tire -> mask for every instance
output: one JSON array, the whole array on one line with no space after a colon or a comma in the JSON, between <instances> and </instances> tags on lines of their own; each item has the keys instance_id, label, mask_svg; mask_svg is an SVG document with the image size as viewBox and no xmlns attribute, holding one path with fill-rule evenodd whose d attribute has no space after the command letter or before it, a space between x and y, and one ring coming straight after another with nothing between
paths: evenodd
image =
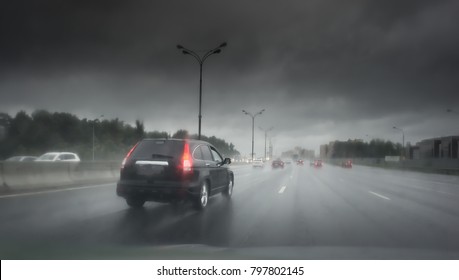
<instances>
[{"instance_id":1,"label":"tire","mask_svg":"<svg viewBox=\"0 0 459 280\"><path fill-rule=\"evenodd\" d=\"M132 198L128 198L127 197L126 202L131 208L142 208L145 202L146 201L142 199Z\"/></svg>"},{"instance_id":2,"label":"tire","mask_svg":"<svg viewBox=\"0 0 459 280\"><path fill-rule=\"evenodd\" d=\"M233 176L230 176L230 181L229 179L228 185L224 192L222 193L224 197L227 197L225 198L230 199L232 195L233 191L234 184L234 180Z\"/></svg>"},{"instance_id":3,"label":"tire","mask_svg":"<svg viewBox=\"0 0 459 280\"><path fill-rule=\"evenodd\" d=\"M197 210L202 210L207 206L209 198L209 191L208 184L206 181L202 184L199 196L196 199L195 197L194 206Z\"/></svg>"}]
</instances>

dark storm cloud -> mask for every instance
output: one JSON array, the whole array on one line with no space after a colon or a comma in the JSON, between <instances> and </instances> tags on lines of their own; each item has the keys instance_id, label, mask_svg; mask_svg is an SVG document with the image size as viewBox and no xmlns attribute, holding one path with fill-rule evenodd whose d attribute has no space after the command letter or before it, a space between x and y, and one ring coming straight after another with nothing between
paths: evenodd
<instances>
[{"instance_id":1,"label":"dark storm cloud","mask_svg":"<svg viewBox=\"0 0 459 280\"><path fill-rule=\"evenodd\" d=\"M230 43L220 55L209 58L204 67L204 83L203 120L209 130L223 136L233 136L220 129L222 120L239 135L245 131L248 122L239 110L244 109L255 111L266 107L267 113L259 120L262 126L275 126L280 136L283 131L297 137L322 137L320 141L335 137L352 137L353 124L361 122L363 127L353 137L364 135L376 125L387 128L395 125L416 126L417 136L422 137L430 133L417 127L416 121L458 102L459 50L459 1L344 1L334 0L294 1L76 1L12 1L2 4L0 12L0 95L2 102L0 110L40 108L71 111L83 115L97 115L96 110L131 121L136 118L144 119L149 128L165 128L157 125L157 119L171 119L165 126L171 131L179 128L175 123L197 113L195 108L190 109L190 104L197 104L197 64L191 57L181 55L174 45L179 43L196 50L206 50L226 40ZM195 129L195 119L181 125L191 130Z\"/></svg>"}]
</instances>

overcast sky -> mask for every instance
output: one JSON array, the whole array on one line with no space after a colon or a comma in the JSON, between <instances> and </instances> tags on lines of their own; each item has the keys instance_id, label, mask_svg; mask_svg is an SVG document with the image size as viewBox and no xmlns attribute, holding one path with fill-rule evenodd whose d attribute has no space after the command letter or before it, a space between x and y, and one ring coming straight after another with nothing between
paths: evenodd
<instances>
[{"instance_id":1,"label":"overcast sky","mask_svg":"<svg viewBox=\"0 0 459 280\"><path fill-rule=\"evenodd\" d=\"M459 134L459 1L405 1L305 0L261 1L233 0L229 1L173 0L156 1L14 0L1 3L0 15L0 111L14 115L19 110L30 112L36 109L73 113L82 118L93 118L103 114L108 118L118 118L132 124L137 119L143 120L147 129L172 132L182 128L197 134L199 83L199 66L193 57L181 54L175 46L181 44L201 54L225 41L229 44L221 53L209 57L204 64L203 87L202 133L226 139L245 155L251 152L251 118L242 113L242 109L255 113L263 108L267 110L255 120L255 152L261 156L264 149L264 134L258 127L275 127L270 134L276 153L298 146L318 151L320 145L333 140L381 138L401 142L401 133L391 128L397 126L404 129L407 141L414 143L425 138ZM446 108L452 108L457 113L446 113Z\"/></svg>"}]
</instances>

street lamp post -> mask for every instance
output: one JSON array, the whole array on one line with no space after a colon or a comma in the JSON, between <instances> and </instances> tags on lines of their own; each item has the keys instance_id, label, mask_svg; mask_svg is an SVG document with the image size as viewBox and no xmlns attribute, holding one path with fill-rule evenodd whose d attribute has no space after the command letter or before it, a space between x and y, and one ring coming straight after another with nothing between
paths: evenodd
<instances>
[{"instance_id":1,"label":"street lamp post","mask_svg":"<svg viewBox=\"0 0 459 280\"><path fill-rule=\"evenodd\" d=\"M217 47L208 51L202 56L200 56L195 52L182 46L183 45L177 45L177 48L182 51L183 54L192 56L198 61L200 68L199 94L199 105L198 126L198 138L200 141L201 137L201 121L202 117L201 113L202 101L202 70L204 61L211 55L220 53L222 49L223 48L227 46L227 45L226 41Z\"/></svg>"},{"instance_id":2,"label":"street lamp post","mask_svg":"<svg viewBox=\"0 0 459 280\"><path fill-rule=\"evenodd\" d=\"M254 114L251 113L244 110L241 111L244 113L252 117L252 150L251 157L253 163L254 149L254 122L255 118L257 115L261 115L265 110L266 109L262 109L262 110Z\"/></svg>"},{"instance_id":3,"label":"street lamp post","mask_svg":"<svg viewBox=\"0 0 459 280\"><path fill-rule=\"evenodd\" d=\"M103 116L105 115L100 115L100 117L93 120L92 139L92 161L96 160L95 159L95 122L99 120L99 118L105 117Z\"/></svg>"},{"instance_id":4,"label":"street lamp post","mask_svg":"<svg viewBox=\"0 0 459 280\"><path fill-rule=\"evenodd\" d=\"M393 126L393 130L394 129L398 130L402 132L402 151L401 156L403 157L405 153L405 137L404 130L395 126Z\"/></svg>"},{"instance_id":5,"label":"street lamp post","mask_svg":"<svg viewBox=\"0 0 459 280\"><path fill-rule=\"evenodd\" d=\"M275 128L273 127L268 128L270 129L266 129L266 130L261 127L259 127L263 132L264 130L265 140L264 154L265 162L267 158L267 145L266 147L267 141L267 133Z\"/></svg>"}]
</instances>

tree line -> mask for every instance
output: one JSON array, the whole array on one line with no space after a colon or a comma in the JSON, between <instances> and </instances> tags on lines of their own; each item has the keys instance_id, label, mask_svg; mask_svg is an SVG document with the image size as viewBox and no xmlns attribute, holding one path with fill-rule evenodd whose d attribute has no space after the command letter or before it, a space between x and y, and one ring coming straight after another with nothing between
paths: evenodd
<instances>
[{"instance_id":1,"label":"tree line","mask_svg":"<svg viewBox=\"0 0 459 280\"><path fill-rule=\"evenodd\" d=\"M201 135L201 140L206 141L210 143L214 146L224 155L228 157L234 157L240 155L240 152L236 150L234 144L230 143L228 143L222 139L220 139L214 136L208 137L204 135ZM172 138L183 139L198 139L198 134L194 134L190 135L188 131L186 130L181 129L172 135Z\"/></svg>"},{"instance_id":2,"label":"tree line","mask_svg":"<svg viewBox=\"0 0 459 280\"><path fill-rule=\"evenodd\" d=\"M3 130L0 140L0 160L17 155L31 155L38 156L49 151L64 151L77 153L82 160L92 160L93 150L93 130L94 132L94 152L96 160L121 160L133 145L143 138L171 138L170 134L164 131L146 131L142 121L136 120L134 125L128 124L118 118L97 120L85 118L81 119L71 113L57 112L49 112L45 110L36 110L30 115L23 111L19 112L13 117L5 113L0 113L0 126ZM211 143L224 154L229 157L239 154L234 145L214 136L210 137L202 136L202 139ZM181 135L184 130L178 130L172 137Z\"/></svg>"},{"instance_id":3,"label":"tree line","mask_svg":"<svg viewBox=\"0 0 459 280\"><path fill-rule=\"evenodd\" d=\"M390 141L386 141L379 139L374 139L369 142L357 141L347 140L349 141L338 141L332 142L333 144L327 146L329 155L329 157L334 158L383 158L386 156L397 156L401 154L402 149L402 145L398 143L396 144Z\"/></svg>"}]
</instances>

